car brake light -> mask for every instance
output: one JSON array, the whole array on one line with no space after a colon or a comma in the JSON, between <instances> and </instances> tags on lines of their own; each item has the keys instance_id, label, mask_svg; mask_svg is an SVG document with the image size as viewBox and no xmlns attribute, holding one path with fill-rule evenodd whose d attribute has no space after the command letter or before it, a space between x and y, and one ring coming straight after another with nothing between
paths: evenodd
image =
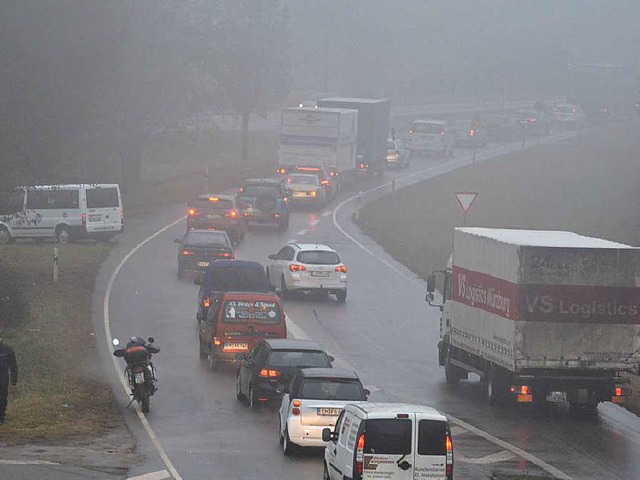
<instances>
[{"instance_id":1,"label":"car brake light","mask_svg":"<svg viewBox=\"0 0 640 480\"><path fill-rule=\"evenodd\" d=\"M218 346L222 343L219 337L214 337L213 341L214 343L214 345Z\"/></svg>"},{"instance_id":2,"label":"car brake light","mask_svg":"<svg viewBox=\"0 0 640 480\"><path fill-rule=\"evenodd\" d=\"M510 389L511 393L526 395L530 394L530 388L526 385L514 385L516 386L511 386Z\"/></svg>"},{"instance_id":3,"label":"car brake light","mask_svg":"<svg viewBox=\"0 0 640 480\"><path fill-rule=\"evenodd\" d=\"M260 377L267 378L276 378L280 376L281 372L277 370L269 369L262 369L259 374Z\"/></svg>"},{"instance_id":4,"label":"car brake light","mask_svg":"<svg viewBox=\"0 0 640 480\"><path fill-rule=\"evenodd\" d=\"M453 463L454 465L453 456L453 444L451 436L447 433L445 442L446 446L446 470L445 474L447 479L450 480L453 478Z\"/></svg>"},{"instance_id":5,"label":"car brake light","mask_svg":"<svg viewBox=\"0 0 640 480\"><path fill-rule=\"evenodd\" d=\"M82 213L82 225L85 226L86 226L86 214L84 213Z\"/></svg>"},{"instance_id":6,"label":"car brake light","mask_svg":"<svg viewBox=\"0 0 640 480\"><path fill-rule=\"evenodd\" d=\"M528 394L529 394L529 387L527 385L523 385L521 388L521 393L525 395Z\"/></svg>"},{"instance_id":7,"label":"car brake light","mask_svg":"<svg viewBox=\"0 0 640 480\"><path fill-rule=\"evenodd\" d=\"M358 437L356 456L356 469L358 474L361 475L363 474L363 460L364 452L365 438L365 434L363 433Z\"/></svg>"},{"instance_id":8,"label":"car brake light","mask_svg":"<svg viewBox=\"0 0 640 480\"><path fill-rule=\"evenodd\" d=\"M205 308L209 308L211 304L211 300L210 297L205 297L203 301L203 305Z\"/></svg>"},{"instance_id":9,"label":"car brake light","mask_svg":"<svg viewBox=\"0 0 640 480\"><path fill-rule=\"evenodd\" d=\"M530 123L535 123L537 122L537 118L531 118L530 121Z\"/></svg>"},{"instance_id":10,"label":"car brake light","mask_svg":"<svg viewBox=\"0 0 640 480\"><path fill-rule=\"evenodd\" d=\"M183 250L182 254L186 256L194 255L194 252L193 252L189 250Z\"/></svg>"},{"instance_id":11,"label":"car brake light","mask_svg":"<svg viewBox=\"0 0 640 480\"><path fill-rule=\"evenodd\" d=\"M341 265L337 267L336 268L335 270L336 272L347 273L348 270L346 266L345 265Z\"/></svg>"},{"instance_id":12,"label":"car brake light","mask_svg":"<svg viewBox=\"0 0 640 480\"><path fill-rule=\"evenodd\" d=\"M196 212L196 210L192 208L188 210L190 211L188 212L189 216L195 216Z\"/></svg>"},{"instance_id":13,"label":"car brake light","mask_svg":"<svg viewBox=\"0 0 640 480\"><path fill-rule=\"evenodd\" d=\"M441 131L440 134L441 136L445 136L445 131Z\"/></svg>"},{"instance_id":14,"label":"car brake light","mask_svg":"<svg viewBox=\"0 0 640 480\"><path fill-rule=\"evenodd\" d=\"M315 191L312 191L310 192L311 196L315 197L316 195L317 197L318 192L314 190Z\"/></svg>"},{"instance_id":15,"label":"car brake light","mask_svg":"<svg viewBox=\"0 0 640 480\"><path fill-rule=\"evenodd\" d=\"M296 416L300 415L301 411L299 408L295 407L291 410L292 415Z\"/></svg>"},{"instance_id":16,"label":"car brake light","mask_svg":"<svg viewBox=\"0 0 640 480\"><path fill-rule=\"evenodd\" d=\"M577 112L576 108L573 108L572 111L574 114Z\"/></svg>"},{"instance_id":17,"label":"car brake light","mask_svg":"<svg viewBox=\"0 0 640 480\"><path fill-rule=\"evenodd\" d=\"M415 130L412 128L409 130L410 135L413 135Z\"/></svg>"},{"instance_id":18,"label":"car brake light","mask_svg":"<svg viewBox=\"0 0 640 480\"><path fill-rule=\"evenodd\" d=\"M293 264L289 266L290 270L290 271L295 272L306 271L306 267L303 265L295 264Z\"/></svg>"},{"instance_id":19,"label":"car brake light","mask_svg":"<svg viewBox=\"0 0 640 480\"><path fill-rule=\"evenodd\" d=\"M475 131L476 130L472 129L470 131L470 136L474 137L475 135Z\"/></svg>"},{"instance_id":20,"label":"car brake light","mask_svg":"<svg viewBox=\"0 0 640 480\"><path fill-rule=\"evenodd\" d=\"M297 167L298 171L311 171L316 172L320 171L320 168L318 167Z\"/></svg>"},{"instance_id":21,"label":"car brake light","mask_svg":"<svg viewBox=\"0 0 640 480\"><path fill-rule=\"evenodd\" d=\"M293 179L291 177L287 177L286 183L289 184L293 183Z\"/></svg>"},{"instance_id":22,"label":"car brake light","mask_svg":"<svg viewBox=\"0 0 640 480\"><path fill-rule=\"evenodd\" d=\"M367 167L366 166L364 163L360 163L359 166L360 169L363 170Z\"/></svg>"},{"instance_id":23,"label":"car brake light","mask_svg":"<svg viewBox=\"0 0 640 480\"><path fill-rule=\"evenodd\" d=\"M278 174L279 174L283 175L287 173L287 169L285 167L281 167L276 170Z\"/></svg>"},{"instance_id":24,"label":"car brake light","mask_svg":"<svg viewBox=\"0 0 640 480\"><path fill-rule=\"evenodd\" d=\"M322 180L321 181L321 185L327 187L325 186L329 186L330 182L330 180L328 179L324 179Z\"/></svg>"},{"instance_id":25,"label":"car brake light","mask_svg":"<svg viewBox=\"0 0 640 480\"><path fill-rule=\"evenodd\" d=\"M227 215L228 218L234 219L238 217L238 212L235 210L231 210Z\"/></svg>"},{"instance_id":26,"label":"car brake light","mask_svg":"<svg viewBox=\"0 0 640 480\"><path fill-rule=\"evenodd\" d=\"M616 387L615 390L615 396L620 396L624 395L624 389L621 387Z\"/></svg>"},{"instance_id":27,"label":"car brake light","mask_svg":"<svg viewBox=\"0 0 640 480\"><path fill-rule=\"evenodd\" d=\"M224 253L220 253L216 256L224 258L229 258L233 255L229 252L222 252Z\"/></svg>"},{"instance_id":28,"label":"car brake light","mask_svg":"<svg viewBox=\"0 0 640 480\"><path fill-rule=\"evenodd\" d=\"M332 171L331 170L330 174L332 177L336 177L338 176L338 172Z\"/></svg>"}]
</instances>

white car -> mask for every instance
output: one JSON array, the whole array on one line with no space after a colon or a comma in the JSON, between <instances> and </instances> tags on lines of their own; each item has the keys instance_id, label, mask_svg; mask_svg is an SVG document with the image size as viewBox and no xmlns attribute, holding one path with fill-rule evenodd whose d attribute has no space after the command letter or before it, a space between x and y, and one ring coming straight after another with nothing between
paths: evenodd
<instances>
[{"instance_id":1,"label":"white car","mask_svg":"<svg viewBox=\"0 0 640 480\"><path fill-rule=\"evenodd\" d=\"M337 419L345 406L349 404L367 401L369 393L363 386L357 374L353 371L329 368L302 368L292 379L288 387L284 392L279 412L279 437L285 455L289 455L299 447L323 447L327 444L322 438L322 431L326 428L334 427Z\"/></svg>"},{"instance_id":2,"label":"white car","mask_svg":"<svg viewBox=\"0 0 640 480\"><path fill-rule=\"evenodd\" d=\"M327 201L326 197L327 193L318 176L314 174L291 174L286 177L286 181L285 185L289 199L293 202L308 203L313 203L319 208L323 208Z\"/></svg>"},{"instance_id":3,"label":"white car","mask_svg":"<svg viewBox=\"0 0 640 480\"><path fill-rule=\"evenodd\" d=\"M326 245L318 244L310 244L288 243L275 254L268 255L271 261L267 267L267 274L270 285L279 291L282 297L293 291L307 292L320 291L335 294L338 302L345 302L347 294L347 269L334 249Z\"/></svg>"},{"instance_id":4,"label":"white car","mask_svg":"<svg viewBox=\"0 0 640 480\"><path fill-rule=\"evenodd\" d=\"M440 120L415 120L409 132L410 133L408 147L410 155L421 154L439 154L443 156L453 156L455 139L451 125L448 121Z\"/></svg>"}]
</instances>

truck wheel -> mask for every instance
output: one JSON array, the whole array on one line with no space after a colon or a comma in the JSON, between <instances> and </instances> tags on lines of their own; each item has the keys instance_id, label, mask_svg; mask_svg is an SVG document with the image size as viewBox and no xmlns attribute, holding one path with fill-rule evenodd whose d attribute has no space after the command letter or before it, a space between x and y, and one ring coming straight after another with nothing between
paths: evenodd
<instances>
[{"instance_id":1,"label":"truck wheel","mask_svg":"<svg viewBox=\"0 0 640 480\"><path fill-rule=\"evenodd\" d=\"M445 363L445 376L447 384L455 385L459 383L460 379L462 379L464 375L462 375L462 369L456 366L451 363L449 355L448 354Z\"/></svg>"},{"instance_id":2,"label":"truck wheel","mask_svg":"<svg viewBox=\"0 0 640 480\"><path fill-rule=\"evenodd\" d=\"M492 406L497 404L504 400L506 395L506 381L505 376L501 373L499 369L491 365L488 369L485 375L486 395L488 403Z\"/></svg>"}]
</instances>

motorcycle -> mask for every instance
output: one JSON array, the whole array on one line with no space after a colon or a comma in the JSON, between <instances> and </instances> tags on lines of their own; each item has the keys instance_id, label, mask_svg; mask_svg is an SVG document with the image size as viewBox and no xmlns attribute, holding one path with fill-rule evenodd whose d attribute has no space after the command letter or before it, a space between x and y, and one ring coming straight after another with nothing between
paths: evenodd
<instances>
[{"instance_id":1,"label":"motorcycle","mask_svg":"<svg viewBox=\"0 0 640 480\"><path fill-rule=\"evenodd\" d=\"M157 380L156 371L151 360L152 354L159 352L160 348L154 345L154 341L153 337L149 337L147 342L128 344L126 347L122 346L117 338L113 339L114 350L113 355L124 358L127 364L124 373L131 391L132 398L128 406L135 400L140 404L143 413L148 413L150 409L150 398L157 390L156 384Z\"/></svg>"}]
</instances>

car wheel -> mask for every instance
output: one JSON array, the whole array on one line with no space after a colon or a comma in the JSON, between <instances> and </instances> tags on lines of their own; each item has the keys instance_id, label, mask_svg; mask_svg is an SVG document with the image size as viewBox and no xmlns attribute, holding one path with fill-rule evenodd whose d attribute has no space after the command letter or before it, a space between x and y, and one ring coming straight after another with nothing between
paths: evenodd
<instances>
[{"instance_id":1,"label":"car wheel","mask_svg":"<svg viewBox=\"0 0 640 480\"><path fill-rule=\"evenodd\" d=\"M289 456L294 454L296 449L295 445L291 443L290 438L288 432L288 431L285 427L283 442L282 447L283 445L283 452L285 456Z\"/></svg>"},{"instance_id":2,"label":"car wheel","mask_svg":"<svg viewBox=\"0 0 640 480\"><path fill-rule=\"evenodd\" d=\"M13 239L10 233L6 227L0 227L0 244L5 245L13 242Z\"/></svg>"},{"instance_id":3,"label":"car wheel","mask_svg":"<svg viewBox=\"0 0 640 480\"><path fill-rule=\"evenodd\" d=\"M70 236L69 232L68 227L64 226L62 226L57 229L56 234L57 239L60 244L66 244L69 242Z\"/></svg>"},{"instance_id":4,"label":"car wheel","mask_svg":"<svg viewBox=\"0 0 640 480\"><path fill-rule=\"evenodd\" d=\"M212 346L211 348L210 346L207 357L209 368L212 370L216 370L218 365L218 361L215 357Z\"/></svg>"},{"instance_id":5,"label":"car wheel","mask_svg":"<svg viewBox=\"0 0 640 480\"><path fill-rule=\"evenodd\" d=\"M182 268L179 264L177 272L177 277L179 278L183 278L185 274L184 268Z\"/></svg>"},{"instance_id":6,"label":"car wheel","mask_svg":"<svg viewBox=\"0 0 640 480\"><path fill-rule=\"evenodd\" d=\"M251 410L257 410L258 406L259 406L259 402L255 394L255 392L252 385L250 383L249 387L248 398L248 405Z\"/></svg>"},{"instance_id":7,"label":"car wheel","mask_svg":"<svg viewBox=\"0 0 640 480\"><path fill-rule=\"evenodd\" d=\"M238 372L236 380L236 396L237 400L241 402L245 400L245 396L242 392L240 378L240 373Z\"/></svg>"},{"instance_id":8,"label":"car wheel","mask_svg":"<svg viewBox=\"0 0 640 480\"><path fill-rule=\"evenodd\" d=\"M284 274L281 278L280 289L280 297L285 298L289 297L290 293L286 285L286 280L285 282Z\"/></svg>"},{"instance_id":9,"label":"car wheel","mask_svg":"<svg viewBox=\"0 0 640 480\"><path fill-rule=\"evenodd\" d=\"M279 415L278 431L279 443L281 445L283 445L284 441L284 436L281 428L282 422L281 416Z\"/></svg>"},{"instance_id":10,"label":"car wheel","mask_svg":"<svg viewBox=\"0 0 640 480\"><path fill-rule=\"evenodd\" d=\"M345 290L343 291L337 292L336 295L337 300L339 303L343 303L346 301L347 295L347 290Z\"/></svg>"},{"instance_id":11,"label":"car wheel","mask_svg":"<svg viewBox=\"0 0 640 480\"><path fill-rule=\"evenodd\" d=\"M204 346L201 339L200 340L199 335L198 333L199 349L199 358L203 361L208 359L208 353L206 349L207 348L203 348Z\"/></svg>"}]
</instances>

